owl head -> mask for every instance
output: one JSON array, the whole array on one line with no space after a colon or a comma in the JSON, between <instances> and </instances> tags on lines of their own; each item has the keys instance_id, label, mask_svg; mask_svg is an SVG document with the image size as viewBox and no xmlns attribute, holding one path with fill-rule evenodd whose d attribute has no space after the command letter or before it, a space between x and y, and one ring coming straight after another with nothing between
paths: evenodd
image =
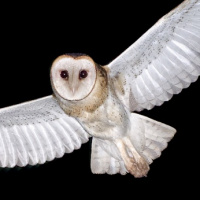
<instances>
[{"instance_id":1,"label":"owl head","mask_svg":"<svg viewBox=\"0 0 200 200\"><path fill-rule=\"evenodd\" d=\"M94 87L96 81L97 73L96 65L95 63L89 56L81 54L67 54L60 56L56 59L55 60L52 65L50 74L52 87L55 93L65 100L73 101L74 100L76 101L81 100L85 98L90 94Z\"/></svg>"}]
</instances>

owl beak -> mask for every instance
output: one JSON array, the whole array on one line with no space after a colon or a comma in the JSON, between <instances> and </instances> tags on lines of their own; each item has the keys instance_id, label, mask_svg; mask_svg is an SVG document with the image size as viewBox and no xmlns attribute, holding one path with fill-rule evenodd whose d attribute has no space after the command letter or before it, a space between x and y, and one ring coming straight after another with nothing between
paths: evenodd
<instances>
[{"instance_id":1,"label":"owl beak","mask_svg":"<svg viewBox=\"0 0 200 200\"><path fill-rule=\"evenodd\" d=\"M76 79L77 76L76 75L73 70L71 78L69 80L69 87L71 91L73 96L74 96L76 92L78 89L78 81Z\"/></svg>"},{"instance_id":2,"label":"owl beak","mask_svg":"<svg viewBox=\"0 0 200 200\"><path fill-rule=\"evenodd\" d=\"M69 88L71 92L73 96L74 95L76 90L75 87L72 86L70 87Z\"/></svg>"},{"instance_id":3,"label":"owl beak","mask_svg":"<svg viewBox=\"0 0 200 200\"><path fill-rule=\"evenodd\" d=\"M73 86L71 89L73 96L75 92L75 88Z\"/></svg>"},{"instance_id":4,"label":"owl beak","mask_svg":"<svg viewBox=\"0 0 200 200\"><path fill-rule=\"evenodd\" d=\"M78 85L76 84L72 84L70 88L71 91L73 96L74 96L78 88Z\"/></svg>"}]
</instances>

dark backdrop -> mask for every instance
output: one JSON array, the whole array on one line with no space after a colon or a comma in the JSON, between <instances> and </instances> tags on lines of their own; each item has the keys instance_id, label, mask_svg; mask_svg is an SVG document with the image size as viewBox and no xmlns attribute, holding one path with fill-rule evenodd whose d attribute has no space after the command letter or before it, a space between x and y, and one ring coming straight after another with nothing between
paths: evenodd
<instances>
[{"instance_id":1,"label":"dark backdrop","mask_svg":"<svg viewBox=\"0 0 200 200\"><path fill-rule=\"evenodd\" d=\"M49 71L52 61L61 54L71 52L79 52L89 54L98 64L107 64L122 52L137 39L162 16L179 4L182 0L140 1L135 0L129 3L121 2L112 4L101 2L94 2L90 4L66 1L62 3L58 2L42 4L31 3L25 4L13 3L15 4L2 5L1 28L1 56L0 79L1 93L0 107L3 107L34 99L48 95L52 93L49 78ZM81 149L56 160L37 167L7 170L0 170L0 182L1 194L13 195L17 198L24 196L25 190L30 193L25 197L33 196L38 197L43 194L47 197L56 194L58 199L68 199L71 194L75 198L78 194L82 198L96 198L91 191L99 197L110 195L114 198L124 194L123 198L129 198L134 199L136 195L147 196L154 198L170 197L183 194L196 194L195 183L199 178L198 167L197 163L199 159L198 149L200 100L199 94L200 82L198 81L178 95L175 95L171 100L160 107L157 107L150 111L143 111L142 114L175 127L178 132L160 158L154 161L147 178L136 179L129 174L125 176L117 175L93 175L90 170L91 141L83 145Z\"/></svg>"}]
</instances>

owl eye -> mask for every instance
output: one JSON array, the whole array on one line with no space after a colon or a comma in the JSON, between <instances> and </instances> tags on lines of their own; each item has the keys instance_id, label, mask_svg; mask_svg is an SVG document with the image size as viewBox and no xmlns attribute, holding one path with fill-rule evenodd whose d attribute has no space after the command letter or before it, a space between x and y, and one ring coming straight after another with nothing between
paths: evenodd
<instances>
[{"instance_id":1,"label":"owl eye","mask_svg":"<svg viewBox=\"0 0 200 200\"><path fill-rule=\"evenodd\" d=\"M80 70L79 78L82 79L86 78L88 75L88 74L86 70L82 70L81 72Z\"/></svg>"},{"instance_id":2,"label":"owl eye","mask_svg":"<svg viewBox=\"0 0 200 200\"><path fill-rule=\"evenodd\" d=\"M63 70L63 72L62 70L60 74L61 78L66 79L68 78L68 71L67 70Z\"/></svg>"}]
</instances>

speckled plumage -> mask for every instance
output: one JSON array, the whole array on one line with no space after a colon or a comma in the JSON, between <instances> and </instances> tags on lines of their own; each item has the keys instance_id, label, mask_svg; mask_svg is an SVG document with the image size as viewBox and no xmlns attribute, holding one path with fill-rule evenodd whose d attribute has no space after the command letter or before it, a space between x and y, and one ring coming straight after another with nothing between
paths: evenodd
<instances>
[{"instance_id":1,"label":"speckled plumage","mask_svg":"<svg viewBox=\"0 0 200 200\"><path fill-rule=\"evenodd\" d=\"M100 174L104 173L113 174L119 173L123 174L130 173L136 177L142 177L147 175L151 162L160 156L162 151L175 134L176 130L169 126L132 112L147 109L151 109L156 105L161 105L164 101L168 101L173 95L180 93L182 89L187 87L196 80L200 73L200 0L185 0L182 4L161 19L137 41L112 62L105 66L98 65L88 56L84 54L67 54L60 56L53 62L50 77L54 95L33 101L6 108L0 109L0 167L24 166L28 164L34 165L52 160L56 157L61 157L65 152L69 153L80 147L82 143L87 142L89 137L93 137L92 145L91 166L92 173Z\"/></svg>"}]
</instances>

